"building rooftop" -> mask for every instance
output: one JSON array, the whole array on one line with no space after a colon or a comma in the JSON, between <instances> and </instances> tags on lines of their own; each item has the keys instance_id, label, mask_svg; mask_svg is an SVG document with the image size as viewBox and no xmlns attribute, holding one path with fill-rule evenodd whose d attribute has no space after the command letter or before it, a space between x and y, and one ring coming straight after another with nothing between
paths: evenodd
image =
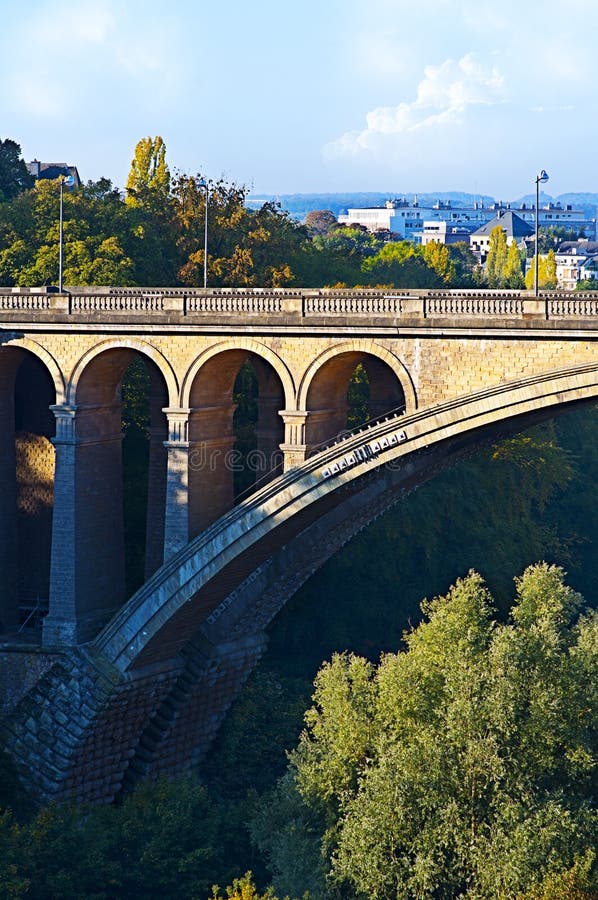
<instances>
[{"instance_id":1,"label":"building rooftop","mask_svg":"<svg viewBox=\"0 0 598 900\"><path fill-rule=\"evenodd\" d=\"M507 237L520 238L528 237L534 234L534 229L520 217L510 210L500 210L498 215L482 226L474 232L474 236L489 236L492 230L498 226L502 228L506 233Z\"/></svg>"}]
</instances>

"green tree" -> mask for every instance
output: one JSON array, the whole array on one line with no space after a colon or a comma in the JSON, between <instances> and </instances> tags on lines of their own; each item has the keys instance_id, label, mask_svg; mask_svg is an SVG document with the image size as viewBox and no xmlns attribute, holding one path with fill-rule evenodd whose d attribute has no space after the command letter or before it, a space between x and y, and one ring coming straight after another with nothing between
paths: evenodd
<instances>
[{"instance_id":1,"label":"green tree","mask_svg":"<svg viewBox=\"0 0 598 900\"><path fill-rule=\"evenodd\" d=\"M139 285L162 285L176 283L176 225L174 218L170 193L171 179L166 160L166 148L163 140L160 136L144 138L137 143L127 181L125 201L130 210L129 233L131 237L130 252L136 262L136 280Z\"/></svg>"},{"instance_id":2,"label":"green tree","mask_svg":"<svg viewBox=\"0 0 598 900\"><path fill-rule=\"evenodd\" d=\"M431 242L423 248L423 257L428 266L433 269L445 284L449 286L454 283L456 275L456 265L450 253L449 247L445 244L437 242Z\"/></svg>"},{"instance_id":3,"label":"green tree","mask_svg":"<svg viewBox=\"0 0 598 900\"><path fill-rule=\"evenodd\" d=\"M20 145L11 139L0 139L0 202L9 201L32 186L34 181L28 170L25 162L22 157Z\"/></svg>"},{"instance_id":4,"label":"green tree","mask_svg":"<svg viewBox=\"0 0 598 900\"><path fill-rule=\"evenodd\" d=\"M548 290L552 290L556 288L556 263L554 250L551 249L545 256L540 255L538 262L538 285L540 289ZM525 281L526 287L530 290L534 287L535 273L535 263L536 259L534 255L531 261L531 264L526 274Z\"/></svg>"},{"instance_id":5,"label":"green tree","mask_svg":"<svg viewBox=\"0 0 598 900\"><path fill-rule=\"evenodd\" d=\"M126 285L134 283L137 268L131 254L132 247L127 208L108 180L104 180L64 193L64 280L66 284L103 284ZM0 284L40 285L56 283L58 277L59 255L59 196L58 181L38 180L33 190L25 192L3 207L0 217Z\"/></svg>"},{"instance_id":6,"label":"green tree","mask_svg":"<svg viewBox=\"0 0 598 900\"><path fill-rule=\"evenodd\" d=\"M502 279L502 285L505 287L515 289L523 288L525 283L522 272L522 261L520 252L514 240L509 247L504 267Z\"/></svg>"},{"instance_id":7,"label":"green tree","mask_svg":"<svg viewBox=\"0 0 598 900\"><path fill-rule=\"evenodd\" d=\"M328 857L331 882L372 898L419 897L514 898L569 878L576 867L584 874L577 882L596 892L598 875L593 849L598 838L598 819L595 807L595 737L598 726L598 615L581 612L582 598L565 584L562 569L539 563L516 580L516 597L509 624L498 624L493 617L491 597L477 573L458 581L447 596L422 604L425 620L405 636L406 651L383 657L377 669L357 656L338 655L318 673L313 706L306 715L306 729L291 760L296 787L308 806L324 817L323 847Z\"/></svg>"},{"instance_id":8,"label":"green tree","mask_svg":"<svg viewBox=\"0 0 598 900\"><path fill-rule=\"evenodd\" d=\"M591 278L587 278L581 280L577 282L575 289L577 291L594 291L598 290L598 279Z\"/></svg>"},{"instance_id":9,"label":"green tree","mask_svg":"<svg viewBox=\"0 0 598 900\"><path fill-rule=\"evenodd\" d=\"M73 806L50 806L43 809L27 824L17 826L8 813L0 817L0 896L31 900L136 900L141 897L151 900L173 897L207 897L213 884L219 879L232 879L235 873L222 853L224 823L221 811L195 779L187 778L170 783L145 784L126 798L120 806L79 809Z\"/></svg>"},{"instance_id":10,"label":"green tree","mask_svg":"<svg viewBox=\"0 0 598 900\"><path fill-rule=\"evenodd\" d=\"M163 140L159 135L154 138L147 137L140 140L136 146L126 186L126 202L133 206L140 206L166 202L170 191L170 174L166 161L166 148Z\"/></svg>"},{"instance_id":11,"label":"green tree","mask_svg":"<svg viewBox=\"0 0 598 900\"><path fill-rule=\"evenodd\" d=\"M490 231L489 246L485 267L487 283L491 287L498 287L502 286L505 272L505 268L507 260L507 249L506 234L502 226L498 225Z\"/></svg>"},{"instance_id":12,"label":"green tree","mask_svg":"<svg viewBox=\"0 0 598 900\"><path fill-rule=\"evenodd\" d=\"M214 885L212 891L211 900L276 900L275 894L269 889L263 894L259 893L255 886L251 872L247 872L242 878L234 879L232 885L227 886L225 897L220 894L220 886Z\"/></svg>"},{"instance_id":13,"label":"green tree","mask_svg":"<svg viewBox=\"0 0 598 900\"><path fill-rule=\"evenodd\" d=\"M443 286L443 277L426 261L423 248L408 241L388 242L373 256L367 258L363 261L362 270L367 276L369 283L385 285L397 288L402 287L424 288Z\"/></svg>"}]
</instances>

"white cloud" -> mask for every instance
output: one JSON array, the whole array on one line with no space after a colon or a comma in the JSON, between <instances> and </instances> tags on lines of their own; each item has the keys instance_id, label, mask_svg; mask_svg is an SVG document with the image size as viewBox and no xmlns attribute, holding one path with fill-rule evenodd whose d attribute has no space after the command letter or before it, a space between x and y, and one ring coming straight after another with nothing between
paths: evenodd
<instances>
[{"instance_id":1,"label":"white cloud","mask_svg":"<svg viewBox=\"0 0 598 900\"><path fill-rule=\"evenodd\" d=\"M487 67L478 62L473 53L468 53L457 62L449 58L437 66L425 66L424 75L417 88L415 101L403 102L393 107L379 107L366 114L366 128L361 131L349 131L323 148L324 156L333 157L359 154L365 151L372 150L380 145L380 136L400 135L424 128L439 127L460 122L466 108L478 105L491 105L503 101L505 79L496 67Z\"/></svg>"}]
</instances>

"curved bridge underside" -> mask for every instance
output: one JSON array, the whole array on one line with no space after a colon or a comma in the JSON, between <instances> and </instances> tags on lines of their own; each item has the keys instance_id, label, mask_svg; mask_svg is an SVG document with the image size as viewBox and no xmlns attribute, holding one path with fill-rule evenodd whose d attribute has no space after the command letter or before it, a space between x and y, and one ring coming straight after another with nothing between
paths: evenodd
<instances>
[{"instance_id":1,"label":"curved bridge underside","mask_svg":"<svg viewBox=\"0 0 598 900\"><path fill-rule=\"evenodd\" d=\"M238 615L245 579L251 584L282 546L289 560L301 553L300 543L315 538L319 548L322 529L313 527L319 520L328 532L331 526L346 535L338 547L399 498L400 493L426 479L458 452L503 433L519 430L542 418L549 418L566 405L590 399L598 394L598 365L575 368L496 387L406 416L391 417L374 424L320 452L302 465L273 481L211 526L168 562L126 603L93 643L96 648L122 673L175 655L199 626L222 635L224 617L229 629ZM286 570L292 579L292 567Z\"/></svg>"},{"instance_id":2,"label":"curved bridge underside","mask_svg":"<svg viewBox=\"0 0 598 900\"><path fill-rule=\"evenodd\" d=\"M355 534L411 490L479 446L598 397L598 364L556 371L496 387L407 415L386 418L331 446L274 481L222 517L171 559L126 603L90 645L62 653L35 690L52 703L43 728L29 728L28 775L41 795L106 801L131 788L138 778L177 773L196 763L214 735L232 700L266 646L265 627L305 580ZM31 696L27 708L18 709L2 735L16 756L22 756L23 732L36 697ZM66 740L60 714L78 719ZM63 738L51 746L42 734L55 733Z\"/></svg>"}]
</instances>

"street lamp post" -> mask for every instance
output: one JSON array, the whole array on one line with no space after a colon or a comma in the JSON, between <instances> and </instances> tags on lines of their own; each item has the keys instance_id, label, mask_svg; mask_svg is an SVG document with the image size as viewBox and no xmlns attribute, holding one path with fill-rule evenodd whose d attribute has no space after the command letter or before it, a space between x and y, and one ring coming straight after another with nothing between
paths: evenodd
<instances>
[{"instance_id":1,"label":"street lamp post","mask_svg":"<svg viewBox=\"0 0 598 900\"><path fill-rule=\"evenodd\" d=\"M536 177L536 204L535 227L535 276L534 280L535 296L538 297L539 293L539 264L538 247L539 225L539 185L548 181L549 177L546 171L543 169Z\"/></svg>"},{"instance_id":2,"label":"street lamp post","mask_svg":"<svg viewBox=\"0 0 598 900\"><path fill-rule=\"evenodd\" d=\"M74 182L73 176L66 176L68 177L60 176L60 193L59 216L59 293L63 293L63 191L65 183L70 187Z\"/></svg>"},{"instance_id":3,"label":"street lamp post","mask_svg":"<svg viewBox=\"0 0 598 900\"><path fill-rule=\"evenodd\" d=\"M208 181L202 177L198 182L198 186L205 189L205 204L204 227L204 289L207 288L208 256L208 209L209 187Z\"/></svg>"}]
</instances>

